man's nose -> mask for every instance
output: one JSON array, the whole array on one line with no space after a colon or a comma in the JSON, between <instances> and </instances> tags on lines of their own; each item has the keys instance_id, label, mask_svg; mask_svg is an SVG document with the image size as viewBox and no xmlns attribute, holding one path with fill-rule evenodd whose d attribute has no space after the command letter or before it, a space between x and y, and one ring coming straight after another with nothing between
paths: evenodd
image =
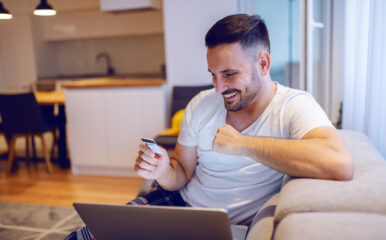
<instances>
[{"instance_id":1,"label":"man's nose","mask_svg":"<svg viewBox=\"0 0 386 240\"><path fill-rule=\"evenodd\" d=\"M220 94L226 90L229 89L229 85L226 82L222 81L220 80L222 79L216 79L218 80L214 81L214 85L215 87L216 93Z\"/></svg>"}]
</instances>

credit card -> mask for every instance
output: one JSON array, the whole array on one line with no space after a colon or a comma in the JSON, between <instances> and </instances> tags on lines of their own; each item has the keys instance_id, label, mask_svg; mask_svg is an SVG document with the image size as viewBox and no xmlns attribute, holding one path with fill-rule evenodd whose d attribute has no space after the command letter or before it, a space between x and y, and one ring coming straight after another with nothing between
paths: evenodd
<instances>
[{"instance_id":1,"label":"credit card","mask_svg":"<svg viewBox=\"0 0 386 240\"><path fill-rule=\"evenodd\" d=\"M153 139L149 138L146 138L142 137L141 139L153 152L158 154L163 155L163 152L162 151Z\"/></svg>"}]
</instances>

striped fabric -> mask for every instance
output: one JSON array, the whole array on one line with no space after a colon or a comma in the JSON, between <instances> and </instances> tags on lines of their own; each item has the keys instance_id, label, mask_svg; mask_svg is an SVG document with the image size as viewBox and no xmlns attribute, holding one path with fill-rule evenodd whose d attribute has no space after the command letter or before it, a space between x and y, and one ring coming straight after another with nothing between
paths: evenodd
<instances>
[{"instance_id":1,"label":"striped fabric","mask_svg":"<svg viewBox=\"0 0 386 240\"><path fill-rule=\"evenodd\" d=\"M183 206L190 207L182 198L179 191L167 191L157 186L157 189L143 196L140 196L133 200L127 203L127 205L147 205L168 206ZM96 240L86 226L68 235L64 240Z\"/></svg>"},{"instance_id":2,"label":"striped fabric","mask_svg":"<svg viewBox=\"0 0 386 240\"><path fill-rule=\"evenodd\" d=\"M77 238L76 239L92 240L96 240L95 239L91 233L88 229L89 228L83 227L85 228L81 228L78 232L77 230L76 235Z\"/></svg>"}]
</instances>

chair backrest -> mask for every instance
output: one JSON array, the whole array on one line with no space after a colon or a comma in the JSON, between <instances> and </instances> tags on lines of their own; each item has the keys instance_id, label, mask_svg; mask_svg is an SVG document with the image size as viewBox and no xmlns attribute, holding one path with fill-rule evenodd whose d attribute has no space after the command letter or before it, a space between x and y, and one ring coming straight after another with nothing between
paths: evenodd
<instances>
[{"instance_id":1,"label":"chair backrest","mask_svg":"<svg viewBox=\"0 0 386 240\"><path fill-rule=\"evenodd\" d=\"M39 133L47 131L48 129L47 125L44 122L40 111L39 106L35 98L34 93L30 92L28 93L6 94L0 94L0 111L2 122L3 131L7 134L12 134Z\"/></svg>"},{"instance_id":2,"label":"chair backrest","mask_svg":"<svg viewBox=\"0 0 386 240\"><path fill-rule=\"evenodd\" d=\"M171 117L178 111L185 108L186 106L192 98L200 92L204 90L210 89L214 87L213 85L201 85L197 86L173 86L172 102Z\"/></svg>"}]
</instances>

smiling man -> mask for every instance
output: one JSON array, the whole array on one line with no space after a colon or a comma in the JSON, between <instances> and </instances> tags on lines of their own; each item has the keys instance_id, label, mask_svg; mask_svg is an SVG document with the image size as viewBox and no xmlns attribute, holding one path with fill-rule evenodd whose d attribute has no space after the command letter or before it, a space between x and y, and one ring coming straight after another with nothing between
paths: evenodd
<instances>
[{"instance_id":1,"label":"smiling man","mask_svg":"<svg viewBox=\"0 0 386 240\"><path fill-rule=\"evenodd\" d=\"M270 42L267 28L263 20L258 16L240 14L226 17L217 22L207 33L206 38L208 70L211 74L215 89L203 91L194 98L187 106L176 148L172 157L168 158L166 153L162 156L153 153L143 144L139 145L141 150L137 159L136 172L142 177L156 180L160 187L159 191L167 190L177 194L183 205L198 207L219 207L227 209L232 223L249 224L258 210L267 199L280 190L283 174L302 177L342 180L351 180L353 170L351 158L341 138L323 111L311 95L303 91L291 89L272 81L270 77Z\"/></svg>"},{"instance_id":2,"label":"smiling man","mask_svg":"<svg viewBox=\"0 0 386 240\"><path fill-rule=\"evenodd\" d=\"M243 13L226 17L217 22L207 33L206 38L208 69L211 74L215 89L203 91L193 98L186 109L176 147L170 159L163 148L163 155L152 152L144 143L140 144L135 169L138 175L148 179L155 179L159 185L158 189L134 200L128 204L163 205L226 208L232 224L250 224L253 218L264 202L280 190L283 174L300 177L340 180L351 180L353 171L352 160L341 138L313 97L306 92L289 88L271 80L270 75L270 41L265 22L258 16L250 16Z\"/></svg>"}]
</instances>

